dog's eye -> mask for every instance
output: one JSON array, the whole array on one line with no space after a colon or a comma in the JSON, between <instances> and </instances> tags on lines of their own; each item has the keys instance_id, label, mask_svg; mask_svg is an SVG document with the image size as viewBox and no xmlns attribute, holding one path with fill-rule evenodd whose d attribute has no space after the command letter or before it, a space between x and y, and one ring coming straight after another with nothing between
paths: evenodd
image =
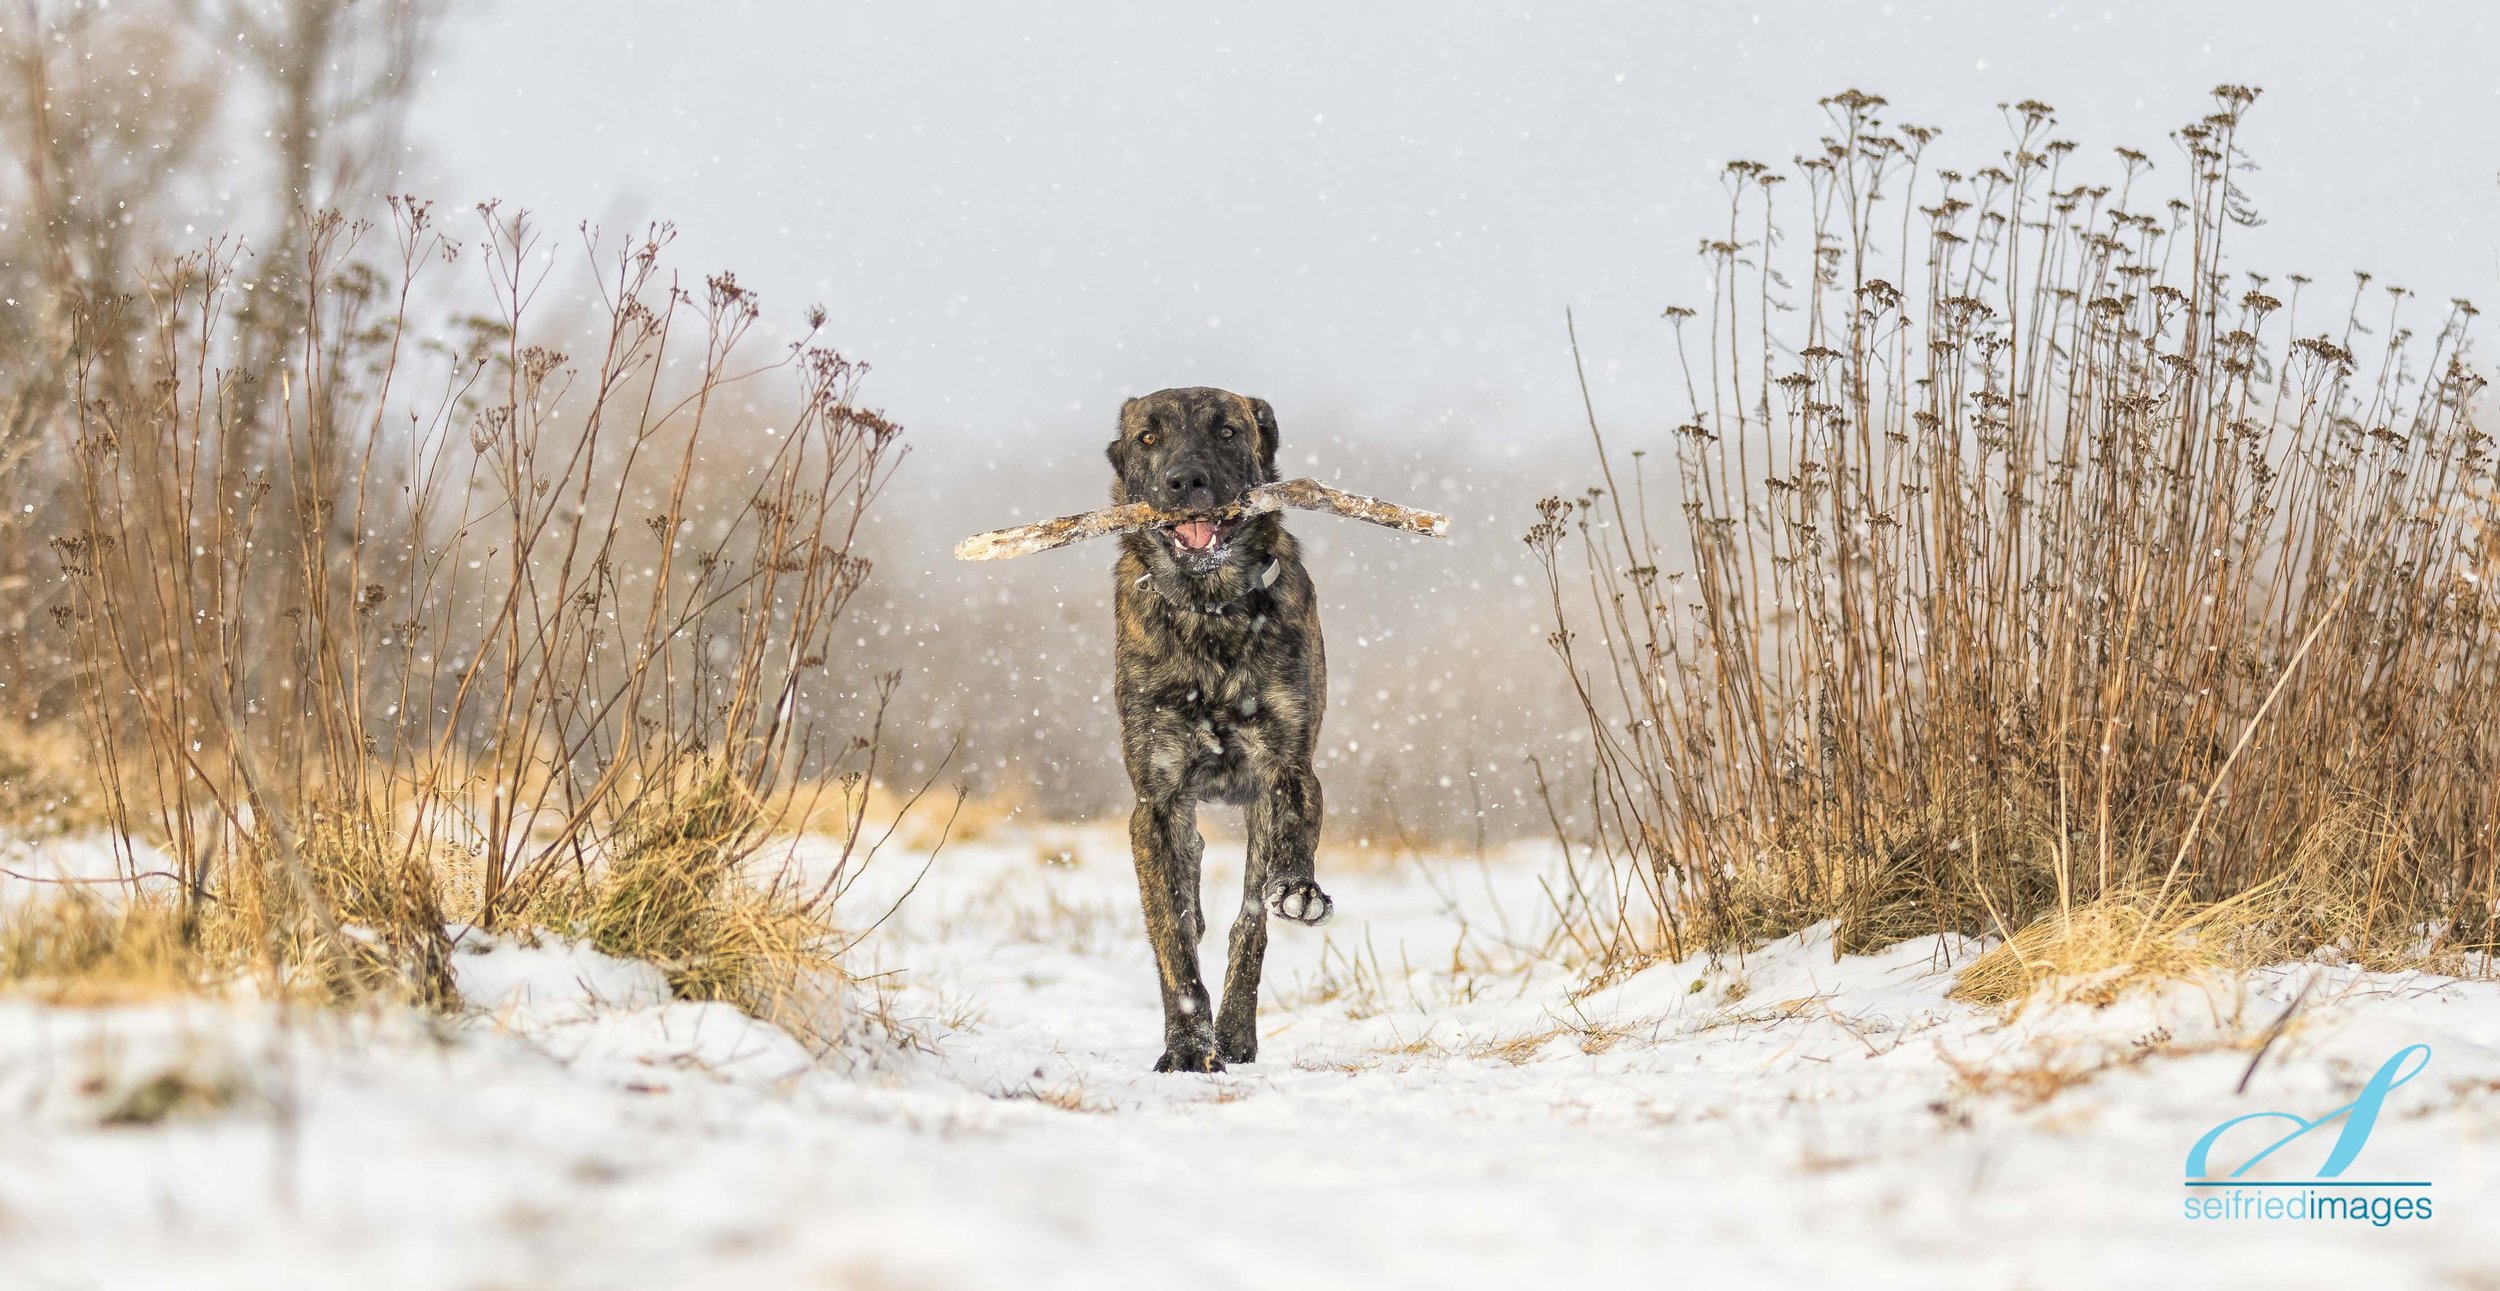
<instances>
[{"instance_id":1,"label":"dog's eye","mask_svg":"<svg viewBox=\"0 0 2500 1291\"><path fill-rule=\"evenodd\" d=\"M1231 424L1227 423L1220 427L1220 434L1222 438L1229 439L1235 437L1235 429Z\"/></svg>"},{"instance_id":2,"label":"dog's eye","mask_svg":"<svg viewBox=\"0 0 2500 1291\"><path fill-rule=\"evenodd\" d=\"M1139 440L1142 446L1151 447L1159 442L1160 436L1156 431L1148 430L1140 435Z\"/></svg>"}]
</instances>

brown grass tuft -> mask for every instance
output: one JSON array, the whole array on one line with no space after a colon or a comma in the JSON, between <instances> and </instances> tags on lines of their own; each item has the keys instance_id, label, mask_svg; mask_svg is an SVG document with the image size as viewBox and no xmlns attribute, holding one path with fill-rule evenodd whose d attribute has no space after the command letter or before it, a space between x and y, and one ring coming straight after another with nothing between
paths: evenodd
<instances>
[{"instance_id":1,"label":"brown grass tuft","mask_svg":"<svg viewBox=\"0 0 2500 1291\"><path fill-rule=\"evenodd\" d=\"M178 903L157 897L117 903L80 887L70 887L14 907L0 907L0 986L51 1004L102 1005L141 1002L195 992L212 981L212 965L195 950Z\"/></svg>"},{"instance_id":2,"label":"brown grass tuft","mask_svg":"<svg viewBox=\"0 0 2500 1291\"><path fill-rule=\"evenodd\" d=\"M2133 989L2169 981L2190 979L2251 958L2251 934L2259 930L2267 913L2262 891L2193 909L2163 905L2150 894L2115 894L2068 911L2051 911L1975 959L1960 972L1951 996L1983 1005L2020 1004L2051 983L2060 986L2060 998L2102 1007Z\"/></svg>"},{"instance_id":3,"label":"brown grass tuft","mask_svg":"<svg viewBox=\"0 0 2500 1291\"><path fill-rule=\"evenodd\" d=\"M649 961L662 968L679 998L726 1002L815 1040L827 1040L828 1009L842 978L837 957L841 936L824 911L824 903L801 896L787 873L764 881L747 872L753 835L768 822L766 806L724 766L717 766L680 794L644 804L619 830L616 851L592 876L581 896L582 918L572 921L606 954Z\"/></svg>"}]
</instances>

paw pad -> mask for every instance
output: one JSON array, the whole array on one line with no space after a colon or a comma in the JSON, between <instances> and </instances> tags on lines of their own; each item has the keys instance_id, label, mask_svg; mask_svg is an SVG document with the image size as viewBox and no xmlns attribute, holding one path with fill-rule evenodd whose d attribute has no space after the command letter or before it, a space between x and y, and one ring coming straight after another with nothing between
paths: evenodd
<instances>
[{"instance_id":1,"label":"paw pad","mask_svg":"<svg viewBox=\"0 0 2500 1291\"><path fill-rule=\"evenodd\" d=\"M1317 926L1326 922L1333 913L1333 900L1312 881L1304 879L1274 880L1267 885L1263 895L1268 910L1273 916L1309 926Z\"/></svg>"}]
</instances>

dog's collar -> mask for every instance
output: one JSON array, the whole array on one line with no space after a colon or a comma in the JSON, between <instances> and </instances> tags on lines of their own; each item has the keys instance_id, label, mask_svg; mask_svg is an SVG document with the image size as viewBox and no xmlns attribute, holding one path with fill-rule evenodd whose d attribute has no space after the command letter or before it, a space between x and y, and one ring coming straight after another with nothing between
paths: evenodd
<instances>
[{"instance_id":1,"label":"dog's collar","mask_svg":"<svg viewBox=\"0 0 2500 1291\"><path fill-rule=\"evenodd\" d=\"M1139 581L1153 587L1174 608L1204 615L1221 616L1234 604L1251 593L1271 589L1281 575L1281 565L1278 558L1272 555L1266 561L1252 585L1231 601L1206 604L1184 601L1174 597L1151 574L1141 575Z\"/></svg>"}]
</instances>

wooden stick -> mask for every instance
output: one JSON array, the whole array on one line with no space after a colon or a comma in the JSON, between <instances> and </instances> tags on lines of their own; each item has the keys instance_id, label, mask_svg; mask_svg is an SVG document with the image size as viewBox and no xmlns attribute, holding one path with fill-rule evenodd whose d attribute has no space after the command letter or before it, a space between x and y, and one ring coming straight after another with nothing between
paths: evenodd
<instances>
[{"instance_id":1,"label":"wooden stick","mask_svg":"<svg viewBox=\"0 0 2500 1291\"><path fill-rule=\"evenodd\" d=\"M1290 507L1346 517L1425 536L1446 537L1448 530L1447 516L1346 492L1307 478L1256 486L1238 503L1204 514L1166 512L1140 501L974 535L957 544L953 554L964 561L1005 559L1046 551L1112 533L1197 520L1231 521Z\"/></svg>"}]
</instances>

